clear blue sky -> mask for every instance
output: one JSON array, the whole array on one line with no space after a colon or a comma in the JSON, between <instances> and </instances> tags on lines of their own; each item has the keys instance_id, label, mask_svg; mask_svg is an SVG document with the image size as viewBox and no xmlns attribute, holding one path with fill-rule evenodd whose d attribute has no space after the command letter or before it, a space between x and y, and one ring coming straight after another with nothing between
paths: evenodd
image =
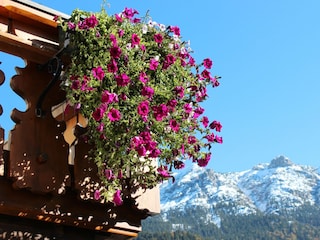
<instances>
[{"instance_id":1,"label":"clear blue sky","mask_svg":"<svg viewBox=\"0 0 320 240\"><path fill-rule=\"evenodd\" d=\"M209 167L219 172L237 171L246 170L259 163L268 162L280 154L287 156L295 163L309 165L316 167L320 166L320 29L320 0L271 0L267 1L257 0L227 0L223 1L211 0L188 1L182 0L109 0L110 8L106 10L111 14L121 12L126 6L137 9L143 16L148 9L154 20L160 23L179 26L184 40L190 40L195 53L194 57L199 61L209 56L214 62L213 74L222 76L220 87L209 91L210 98L204 105L208 118L220 120L223 125L222 133L224 144L214 146L212 159ZM6 72L6 83L0 87L0 101L5 111L0 118L0 124L7 130L13 127L9 115L12 108L18 105L23 110L26 105L17 97L12 97L8 88L9 79L14 73L13 66L23 66L21 59L17 64L7 56L0 54L0 68ZM75 8L79 8L91 11L99 10L102 0L36 0L35 2L68 14Z\"/></svg>"}]
</instances>

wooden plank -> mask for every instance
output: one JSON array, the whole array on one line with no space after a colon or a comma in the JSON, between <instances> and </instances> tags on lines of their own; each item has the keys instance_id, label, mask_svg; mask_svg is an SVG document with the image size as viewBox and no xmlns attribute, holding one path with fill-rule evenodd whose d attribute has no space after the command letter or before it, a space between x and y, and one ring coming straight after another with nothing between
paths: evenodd
<instances>
[{"instance_id":1,"label":"wooden plank","mask_svg":"<svg viewBox=\"0 0 320 240\"><path fill-rule=\"evenodd\" d=\"M46 62L56 54L59 49L59 40L57 24L53 19L53 15L46 13L16 2L8 0L0 0L0 24L2 25L0 33L0 51L15 55L24 59L27 60L42 64Z\"/></svg>"},{"instance_id":2,"label":"wooden plank","mask_svg":"<svg viewBox=\"0 0 320 240\"><path fill-rule=\"evenodd\" d=\"M47 44L41 43L20 38L16 36L9 33L0 32L0 51L1 51L29 60L36 63L42 64L46 62L55 55L58 50L58 47L53 45L51 47Z\"/></svg>"},{"instance_id":3,"label":"wooden plank","mask_svg":"<svg viewBox=\"0 0 320 240\"><path fill-rule=\"evenodd\" d=\"M23 218L4 215L0 213L0 239L37 239L41 240L46 239L84 239L107 240L117 240L132 239L132 237L137 237L137 234L131 233L126 236L122 230L120 234L117 230L113 230L106 232L99 232L92 230L85 229L81 229L76 227L64 226L64 227L50 223L40 221L36 221Z\"/></svg>"},{"instance_id":4,"label":"wooden plank","mask_svg":"<svg viewBox=\"0 0 320 240\"><path fill-rule=\"evenodd\" d=\"M66 194L62 196L47 194L34 194L26 190L14 190L12 187L12 182L4 177L0 177L0 213L4 215L19 217L25 219L29 219L49 223L53 223L57 226L66 226L98 231L104 233L111 233L119 235L126 239L129 237L137 237L139 229L141 225L141 220L147 217L144 211L136 209L132 203L125 200L125 204L119 207L115 207L111 204L103 204L86 201L80 201L75 192L68 190ZM118 225L119 222L127 222L131 227L127 227L123 225Z\"/></svg>"},{"instance_id":5,"label":"wooden plank","mask_svg":"<svg viewBox=\"0 0 320 240\"><path fill-rule=\"evenodd\" d=\"M33 21L37 23L39 25L47 25L51 27L56 28L57 27L57 23L54 21L52 15L51 17L50 15L51 19L47 17L50 17L48 16L45 17L34 13L39 13L37 12L32 12L28 11L24 8L20 8L15 6L9 6L5 6L6 10L8 10L9 13L10 12L11 17L16 17L14 18L24 21L22 20L28 19L28 21Z\"/></svg>"},{"instance_id":6,"label":"wooden plank","mask_svg":"<svg viewBox=\"0 0 320 240\"><path fill-rule=\"evenodd\" d=\"M4 153L3 149L4 143L4 129L0 127L0 176L3 176L4 174ZM0 106L1 108L1 104Z\"/></svg>"}]
</instances>

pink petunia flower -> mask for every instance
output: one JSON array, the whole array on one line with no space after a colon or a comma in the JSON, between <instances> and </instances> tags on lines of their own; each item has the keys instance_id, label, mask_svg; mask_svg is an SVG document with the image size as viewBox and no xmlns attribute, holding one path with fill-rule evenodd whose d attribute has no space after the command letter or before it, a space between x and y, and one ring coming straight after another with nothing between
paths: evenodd
<instances>
[{"instance_id":1,"label":"pink petunia flower","mask_svg":"<svg viewBox=\"0 0 320 240\"><path fill-rule=\"evenodd\" d=\"M96 108L94 112L93 111L92 116L95 120L96 121L98 122L102 120L100 119L102 119L104 114L106 110L104 106L99 106L101 107Z\"/></svg>"},{"instance_id":2,"label":"pink petunia flower","mask_svg":"<svg viewBox=\"0 0 320 240\"><path fill-rule=\"evenodd\" d=\"M205 136L205 137L208 141L209 142L214 142L215 140L215 135L212 133Z\"/></svg>"},{"instance_id":3,"label":"pink petunia flower","mask_svg":"<svg viewBox=\"0 0 320 240\"><path fill-rule=\"evenodd\" d=\"M97 67L92 69L92 73L95 78L101 81L104 78L105 74L101 66L99 66Z\"/></svg>"},{"instance_id":4,"label":"pink petunia flower","mask_svg":"<svg viewBox=\"0 0 320 240\"><path fill-rule=\"evenodd\" d=\"M189 59L189 63L187 63L191 66L195 66L195 59L194 58L190 56Z\"/></svg>"},{"instance_id":5,"label":"pink petunia flower","mask_svg":"<svg viewBox=\"0 0 320 240\"><path fill-rule=\"evenodd\" d=\"M165 58L163 65L163 69L166 69L172 65L176 60L176 59L172 54L168 54Z\"/></svg>"},{"instance_id":6,"label":"pink petunia flower","mask_svg":"<svg viewBox=\"0 0 320 240\"><path fill-rule=\"evenodd\" d=\"M192 111L192 107L190 103L186 103L185 105L184 103L183 109L184 107L184 111L188 114Z\"/></svg>"},{"instance_id":7,"label":"pink petunia flower","mask_svg":"<svg viewBox=\"0 0 320 240\"><path fill-rule=\"evenodd\" d=\"M87 28L93 28L98 25L99 22L98 21L95 15L92 15L84 20L84 24L86 27Z\"/></svg>"},{"instance_id":8,"label":"pink petunia flower","mask_svg":"<svg viewBox=\"0 0 320 240\"><path fill-rule=\"evenodd\" d=\"M198 118L201 114L203 114L205 110L203 109L205 108L199 107L195 109L194 112L193 118L194 116L194 118Z\"/></svg>"},{"instance_id":9,"label":"pink petunia flower","mask_svg":"<svg viewBox=\"0 0 320 240\"><path fill-rule=\"evenodd\" d=\"M204 116L203 116L201 120L202 123L205 128L207 128L208 124L209 124L209 120L208 117Z\"/></svg>"},{"instance_id":10,"label":"pink petunia flower","mask_svg":"<svg viewBox=\"0 0 320 240\"><path fill-rule=\"evenodd\" d=\"M123 22L123 19L120 14L115 14L116 21L121 22L119 23Z\"/></svg>"},{"instance_id":11,"label":"pink petunia flower","mask_svg":"<svg viewBox=\"0 0 320 240\"><path fill-rule=\"evenodd\" d=\"M116 73L118 70L117 62L113 59L112 59L111 63L108 64L107 67L109 73Z\"/></svg>"},{"instance_id":12,"label":"pink petunia flower","mask_svg":"<svg viewBox=\"0 0 320 240\"><path fill-rule=\"evenodd\" d=\"M208 95L207 94L207 89L205 87L201 87L197 93L196 94L196 101L199 102L203 101Z\"/></svg>"},{"instance_id":13,"label":"pink petunia flower","mask_svg":"<svg viewBox=\"0 0 320 240\"><path fill-rule=\"evenodd\" d=\"M118 121L122 118L121 117L120 111L114 108L113 108L109 111L108 116L108 117L111 122Z\"/></svg>"},{"instance_id":14,"label":"pink petunia flower","mask_svg":"<svg viewBox=\"0 0 320 240\"><path fill-rule=\"evenodd\" d=\"M122 37L124 34L124 30L120 29L119 29L118 33L119 37Z\"/></svg>"},{"instance_id":15,"label":"pink petunia flower","mask_svg":"<svg viewBox=\"0 0 320 240\"><path fill-rule=\"evenodd\" d=\"M156 43L161 44L163 40L163 38L162 34L158 33L154 35L154 39Z\"/></svg>"},{"instance_id":16,"label":"pink petunia flower","mask_svg":"<svg viewBox=\"0 0 320 240\"><path fill-rule=\"evenodd\" d=\"M167 166L161 166L157 168L157 171L160 176L164 178L168 178L171 177L168 171Z\"/></svg>"},{"instance_id":17,"label":"pink petunia flower","mask_svg":"<svg viewBox=\"0 0 320 240\"><path fill-rule=\"evenodd\" d=\"M146 84L147 83L149 79L146 73L145 72L141 72L139 76L139 80L143 83Z\"/></svg>"},{"instance_id":18,"label":"pink petunia flower","mask_svg":"<svg viewBox=\"0 0 320 240\"><path fill-rule=\"evenodd\" d=\"M117 46L117 40L115 35L114 34L110 34L110 41L111 41L113 46Z\"/></svg>"},{"instance_id":19,"label":"pink petunia flower","mask_svg":"<svg viewBox=\"0 0 320 240\"><path fill-rule=\"evenodd\" d=\"M70 21L66 24L68 25L68 29L70 30L74 30L76 28L76 24Z\"/></svg>"},{"instance_id":20,"label":"pink petunia flower","mask_svg":"<svg viewBox=\"0 0 320 240\"><path fill-rule=\"evenodd\" d=\"M135 149L137 152L139 156L145 156L146 154L146 148L142 145L140 145L135 148Z\"/></svg>"},{"instance_id":21,"label":"pink petunia flower","mask_svg":"<svg viewBox=\"0 0 320 240\"><path fill-rule=\"evenodd\" d=\"M108 180L112 180L114 177L114 175L111 169L105 169L104 174L107 179Z\"/></svg>"},{"instance_id":22,"label":"pink petunia flower","mask_svg":"<svg viewBox=\"0 0 320 240\"><path fill-rule=\"evenodd\" d=\"M161 105L152 107L153 112L154 116L157 121L161 121L168 115L169 111L168 107L164 104L159 104Z\"/></svg>"},{"instance_id":23,"label":"pink petunia flower","mask_svg":"<svg viewBox=\"0 0 320 240\"><path fill-rule=\"evenodd\" d=\"M177 160L179 161L174 161L174 168L177 169L181 169L185 167L185 164L181 161Z\"/></svg>"},{"instance_id":24,"label":"pink petunia flower","mask_svg":"<svg viewBox=\"0 0 320 240\"><path fill-rule=\"evenodd\" d=\"M146 50L146 46L144 44L140 44L140 48L144 53Z\"/></svg>"},{"instance_id":25,"label":"pink petunia flower","mask_svg":"<svg viewBox=\"0 0 320 240\"><path fill-rule=\"evenodd\" d=\"M154 93L154 89L148 86L144 86L141 91L141 95L149 98L149 99L153 97Z\"/></svg>"},{"instance_id":26,"label":"pink petunia flower","mask_svg":"<svg viewBox=\"0 0 320 240\"><path fill-rule=\"evenodd\" d=\"M189 144L193 144L197 142L197 140L195 136L189 136L188 138L188 142Z\"/></svg>"},{"instance_id":27,"label":"pink petunia flower","mask_svg":"<svg viewBox=\"0 0 320 240\"><path fill-rule=\"evenodd\" d=\"M120 169L119 169L117 177L118 179L122 179L123 177L123 171Z\"/></svg>"},{"instance_id":28,"label":"pink petunia flower","mask_svg":"<svg viewBox=\"0 0 320 240\"><path fill-rule=\"evenodd\" d=\"M143 101L138 105L137 109L138 113L141 117L144 117L148 115L149 111L149 102L147 101Z\"/></svg>"},{"instance_id":29,"label":"pink petunia flower","mask_svg":"<svg viewBox=\"0 0 320 240\"><path fill-rule=\"evenodd\" d=\"M184 87L180 86L176 86L174 89L174 90L179 97L179 98L183 98L184 94Z\"/></svg>"},{"instance_id":30,"label":"pink petunia flower","mask_svg":"<svg viewBox=\"0 0 320 240\"><path fill-rule=\"evenodd\" d=\"M107 90L105 90L102 92L101 101L103 103L109 104L114 102L118 102L118 97L115 93L111 93Z\"/></svg>"},{"instance_id":31,"label":"pink petunia flower","mask_svg":"<svg viewBox=\"0 0 320 240\"><path fill-rule=\"evenodd\" d=\"M223 143L223 138L221 137L216 135L214 141L221 144Z\"/></svg>"},{"instance_id":32,"label":"pink petunia flower","mask_svg":"<svg viewBox=\"0 0 320 240\"><path fill-rule=\"evenodd\" d=\"M157 142L153 141L146 141L144 144L145 147L147 151L154 151L152 150L156 149L157 145Z\"/></svg>"},{"instance_id":33,"label":"pink petunia flower","mask_svg":"<svg viewBox=\"0 0 320 240\"><path fill-rule=\"evenodd\" d=\"M94 194L94 198L95 200L99 200L101 197L100 191L99 190L95 190Z\"/></svg>"},{"instance_id":34,"label":"pink petunia flower","mask_svg":"<svg viewBox=\"0 0 320 240\"><path fill-rule=\"evenodd\" d=\"M198 161L197 160L198 166L203 167L207 166L211 158L211 153L207 153L206 155L205 153L205 157L200 159Z\"/></svg>"},{"instance_id":35,"label":"pink petunia flower","mask_svg":"<svg viewBox=\"0 0 320 240\"><path fill-rule=\"evenodd\" d=\"M97 131L101 133L102 131L103 133L104 127L104 123L102 122L98 125L97 130Z\"/></svg>"},{"instance_id":36,"label":"pink petunia flower","mask_svg":"<svg viewBox=\"0 0 320 240\"><path fill-rule=\"evenodd\" d=\"M133 47L137 45L139 45L140 41L140 39L138 35L136 34L132 34L131 39L131 43Z\"/></svg>"},{"instance_id":37,"label":"pink petunia flower","mask_svg":"<svg viewBox=\"0 0 320 240\"><path fill-rule=\"evenodd\" d=\"M174 112L175 110L176 105L177 107L178 101L176 99L172 99L168 101L167 106L170 112Z\"/></svg>"},{"instance_id":38,"label":"pink petunia flower","mask_svg":"<svg viewBox=\"0 0 320 240\"><path fill-rule=\"evenodd\" d=\"M115 77L117 82L118 87L119 86L123 86L123 87L128 85L129 84L131 80L130 80L129 76L128 76L124 73Z\"/></svg>"},{"instance_id":39,"label":"pink petunia flower","mask_svg":"<svg viewBox=\"0 0 320 240\"><path fill-rule=\"evenodd\" d=\"M222 128L222 126L220 122L215 120L211 123L210 123L209 127L212 129L216 129L217 132L220 132Z\"/></svg>"},{"instance_id":40,"label":"pink petunia flower","mask_svg":"<svg viewBox=\"0 0 320 240\"><path fill-rule=\"evenodd\" d=\"M211 73L206 69L202 71L201 76L205 79L211 79L211 74L210 76Z\"/></svg>"},{"instance_id":41,"label":"pink petunia flower","mask_svg":"<svg viewBox=\"0 0 320 240\"><path fill-rule=\"evenodd\" d=\"M122 12L123 16L128 19L132 19L136 13L137 15L138 13L138 11L132 8L129 8L125 7L125 8Z\"/></svg>"},{"instance_id":42,"label":"pink petunia flower","mask_svg":"<svg viewBox=\"0 0 320 240\"><path fill-rule=\"evenodd\" d=\"M81 85L80 80L76 79L72 81L71 85L71 89L75 90L79 89Z\"/></svg>"},{"instance_id":43,"label":"pink petunia flower","mask_svg":"<svg viewBox=\"0 0 320 240\"><path fill-rule=\"evenodd\" d=\"M161 150L159 149L153 149L149 155L150 158L156 158L161 154Z\"/></svg>"},{"instance_id":44,"label":"pink petunia flower","mask_svg":"<svg viewBox=\"0 0 320 240\"><path fill-rule=\"evenodd\" d=\"M121 48L117 46L114 46L110 48L110 54L113 58L117 59L120 58L122 52Z\"/></svg>"},{"instance_id":45,"label":"pink petunia flower","mask_svg":"<svg viewBox=\"0 0 320 240\"><path fill-rule=\"evenodd\" d=\"M133 148L135 148L140 145L144 143L143 139L141 138L143 137L137 136L136 136L132 138L130 142L130 146Z\"/></svg>"},{"instance_id":46,"label":"pink petunia flower","mask_svg":"<svg viewBox=\"0 0 320 240\"><path fill-rule=\"evenodd\" d=\"M180 124L174 119L172 119L169 121L169 125L173 132L178 132L180 128Z\"/></svg>"},{"instance_id":47,"label":"pink petunia flower","mask_svg":"<svg viewBox=\"0 0 320 240\"><path fill-rule=\"evenodd\" d=\"M211 69L212 65L213 64L211 59L207 58L203 60L203 64L206 69Z\"/></svg>"},{"instance_id":48,"label":"pink petunia flower","mask_svg":"<svg viewBox=\"0 0 320 240\"><path fill-rule=\"evenodd\" d=\"M143 141L144 142L148 142L152 140L151 133L148 131L145 131L141 132L139 136L140 136Z\"/></svg>"},{"instance_id":49,"label":"pink petunia flower","mask_svg":"<svg viewBox=\"0 0 320 240\"><path fill-rule=\"evenodd\" d=\"M151 70L156 70L159 64L159 63L155 58L151 58L153 59L150 59L149 68Z\"/></svg>"},{"instance_id":50,"label":"pink petunia flower","mask_svg":"<svg viewBox=\"0 0 320 240\"><path fill-rule=\"evenodd\" d=\"M180 28L176 26L171 26L170 29L170 31L174 33L175 35L180 36Z\"/></svg>"},{"instance_id":51,"label":"pink petunia flower","mask_svg":"<svg viewBox=\"0 0 320 240\"><path fill-rule=\"evenodd\" d=\"M123 204L123 201L121 197L121 192L120 190L116 190L116 192L114 194L113 199L113 203L117 206L119 206Z\"/></svg>"}]
</instances>

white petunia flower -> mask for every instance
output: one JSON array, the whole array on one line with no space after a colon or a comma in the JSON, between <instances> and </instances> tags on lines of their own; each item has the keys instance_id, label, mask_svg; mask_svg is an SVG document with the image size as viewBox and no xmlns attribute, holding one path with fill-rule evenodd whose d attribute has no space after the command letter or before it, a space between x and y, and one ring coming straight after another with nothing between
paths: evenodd
<instances>
[{"instance_id":1,"label":"white petunia flower","mask_svg":"<svg viewBox=\"0 0 320 240\"><path fill-rule=\"evenodd\" d=\"M151 20L148 21L148 26L152 28L153 26L153 21Z\"/></svg>"},{"instance_id":2,"label":"white petunia flower","mask_svg":"<svg viewBox=\"0 0 320 240\"><path fill-rule=\"evenodd\" d=\"M132 47L131 43L127 43L126 48L128 49L126 50L131 50L132 48Z\"/></svg>"},{"instance_id":3,"label":"white petunia flower","mask_svg":"<svg viewBox=\"0 0 320 240\"><path fill-rule=\"evenodd\" d=\"M163 24L159 24L159 27L161 31L165 31L166 30L166 26Z\"/></svg>"},{"instance_id":4,"label":"white petunia flower","mask_svg":"<svg viewBox=\"0 0 320 240\"><path fill-rule=\"evenodd\" d=\"M175 42L180 42L181 41L178 35L173 35L173 38Z\"/></svg>"},{"instance_id":5,"label":"white petunia flower","mask_svg":"<svg viewBox=\"0 0 320 240\"><path fill-rule=\"evenodd\" d=\"M148 26L147 25L143 25L142 28L142 33L145 34L148 32Z\"/></svg>"}]
</instances>

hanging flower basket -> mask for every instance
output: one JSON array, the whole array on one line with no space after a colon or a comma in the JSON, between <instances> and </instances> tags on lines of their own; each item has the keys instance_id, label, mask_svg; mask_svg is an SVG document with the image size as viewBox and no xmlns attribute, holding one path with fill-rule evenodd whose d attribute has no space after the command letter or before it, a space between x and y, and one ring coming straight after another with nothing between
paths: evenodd
<instances>
[{"instance_id":1,"label":"hanging flower basket","mask_svg":"<svg viewBox=\"0 0 320 240\"><path fill-rule=\"evenodd\" d=\"M153 21L149 15L142 19L136 18L138 11L127 8L123 12L110 17L104 9L97 13L75 10L68 21L58 19L59 25L68 39L68 48L72 49L71 61L66 70L62 86L65 91L68 102L77 109L88 121L86 136L93 147L90 153L98 168L101 182L104 187L96 190L94 199L112 201L119 206L124 198L140 189L154 188L158 183L171 178L173 169L184 168L185 162L189 160L200 166L207 166L211 156L210 150L213 143L222 143L222 138L212 131L220 132L222 125L217 121L210 121L204 114L204 108L200 105L207 97L207 86L219 87L219 77L213 77L210 71L213 62L208 58L197 64L191 54L189 43L182 40L178 26L164 26Z\"/></svg>"}]
</instances>

